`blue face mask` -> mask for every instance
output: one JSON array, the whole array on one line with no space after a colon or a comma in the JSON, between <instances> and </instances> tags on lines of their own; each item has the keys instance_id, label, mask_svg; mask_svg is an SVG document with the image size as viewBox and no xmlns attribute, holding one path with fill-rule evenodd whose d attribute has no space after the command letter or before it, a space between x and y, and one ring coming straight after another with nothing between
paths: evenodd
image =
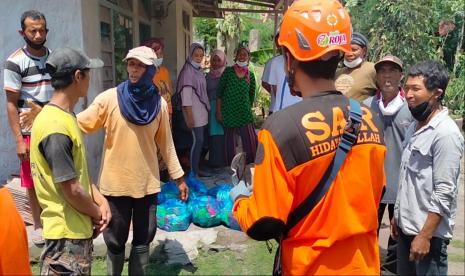
<instances>
[{"instance_id":1,"label":"blue face mask","mask_svg":"<svg viewBox=\"0 0 465 276\"><path fill-rule=\"evenodd\" d=\"M161 66L163 62L163 58L157 58L159 59L155 59L154 62L155 67L157 67Z\"/></svg>"},{"instance_id":2,"label":"blue face mask","mask_svg":"<svg viewBox=\"0 0 465 276\"><path fill-rule=\"evenodd\" d=\"M190 62L193 67L197 69L199 69L201 66L201 64L194 61L192 61Z\"/></svg>"},{"instance_id":3,"label":"blue face mask","mask_svg":"<svg viewBox=\"0 0 465 276\"><path fill-rule=\"evenodd\" d=\"M240 61L236 61L236 64L241 67L245 67L248 66L248 62L246 61L242 62Z\"/></svg>"}]
</instances>

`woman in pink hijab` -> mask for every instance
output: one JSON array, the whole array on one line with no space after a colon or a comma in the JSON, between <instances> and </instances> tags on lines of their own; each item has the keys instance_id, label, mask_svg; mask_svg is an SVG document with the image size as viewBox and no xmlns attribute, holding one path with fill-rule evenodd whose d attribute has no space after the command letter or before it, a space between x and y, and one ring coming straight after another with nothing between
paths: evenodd
<instances>
[{"instance_id":1,"label":"woman in pink hijab","mask_svg":"<svg viewBox=\"0 0 465 276\"><path fill-rule=\"evenodd\" d=\"M216 113L216 109L217 91L220 78L226 67L226 57L224 52L220 50L216 50L212 52L210 60L210 70L206 77L208 98L210 102L209 127L209 166L215 168L226 166L224 155L224 131L222 125L217 120L215 115Z\"/></svg>"}]
</instances>

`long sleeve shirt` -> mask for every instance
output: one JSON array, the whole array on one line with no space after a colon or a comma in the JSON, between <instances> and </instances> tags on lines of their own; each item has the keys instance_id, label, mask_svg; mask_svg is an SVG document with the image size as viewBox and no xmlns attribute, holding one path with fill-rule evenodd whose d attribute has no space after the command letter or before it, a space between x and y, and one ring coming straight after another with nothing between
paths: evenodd
<instances>
[{"instance_id":1,"label":"long sleeve shirt","mask_svg":"<svg viewBox=\"0 0 465 276\"><path fill-rule=\"evenodd\" d=\"M394 215L398 225L405 235L417 235L422 229L426 221L429 212L437 213L443 218L433 234L434 237L451 239L457 207L458 179L460 171L460 162L464 149L464 139L456 124L448 115L448 110L445 108L431 120L428 124L417 130L417 122L412 123L406 134L400 169L399 189L394 211Z\"/></svg>"},{"instance_id":2,"label":"long sleeve shirt","mask_svg":"<svg viewBox=\"0 0 465 276\"><path fill-rule=\"evenodd\" d=\"M161 97L161 109L156 118L150 124L138 126L129 122L121 115L118 103L116 88L112 88L98 95L89 107L77 115L79 126L84 133L91 133L103 128L105 129L105 136L99 181L100 190L103 195L112 196L128 196L136 198L140 198L160 191L159 170L157 152L158 147L166 164L171 177L175 179L182 177L184 173L177 158L170 128L168 107L166 101Z\"/></svg>"}]
</instances>

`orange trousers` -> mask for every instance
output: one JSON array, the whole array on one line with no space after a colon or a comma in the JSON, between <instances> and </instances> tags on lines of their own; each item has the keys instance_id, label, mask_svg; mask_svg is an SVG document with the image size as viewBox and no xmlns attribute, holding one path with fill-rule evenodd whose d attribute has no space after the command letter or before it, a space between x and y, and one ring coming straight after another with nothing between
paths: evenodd
<instances>
[{"instance_id":1,"label":"orange trousers","mask_svg":"<svg viewBox=\"0 0 465 276\"><path fill-rule=\"evenodd\" d=\"M0 275L32 275L29 260L28 243L25 225L16 207L12 197L8 189L4 187L0 187L0 269Z\"/></svg>"}]
</instances>

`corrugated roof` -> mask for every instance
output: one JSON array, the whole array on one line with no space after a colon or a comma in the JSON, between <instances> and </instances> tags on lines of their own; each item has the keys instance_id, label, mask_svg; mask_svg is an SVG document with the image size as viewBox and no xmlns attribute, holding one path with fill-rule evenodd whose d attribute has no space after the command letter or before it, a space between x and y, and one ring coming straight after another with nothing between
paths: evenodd
<instances>
[{"instance_id":1,"label":"corrugated roof","mask_svg":"<svg viewBox=\"0 0 465 276\"><path fill-rule=\"evenodd\" d=\"M190 0L194 8L194 15L198 17L215 17L219 18L224 17L224 12L229 11L245 12L268 13L282 12L284 10L284 6L292 2L292 0ZM221 7L221 3L228 3L226 2L234 3L247 4L249 8L225 8ZM252 9L249 7L253 7Z\"/></svg>"}]
</instances>

